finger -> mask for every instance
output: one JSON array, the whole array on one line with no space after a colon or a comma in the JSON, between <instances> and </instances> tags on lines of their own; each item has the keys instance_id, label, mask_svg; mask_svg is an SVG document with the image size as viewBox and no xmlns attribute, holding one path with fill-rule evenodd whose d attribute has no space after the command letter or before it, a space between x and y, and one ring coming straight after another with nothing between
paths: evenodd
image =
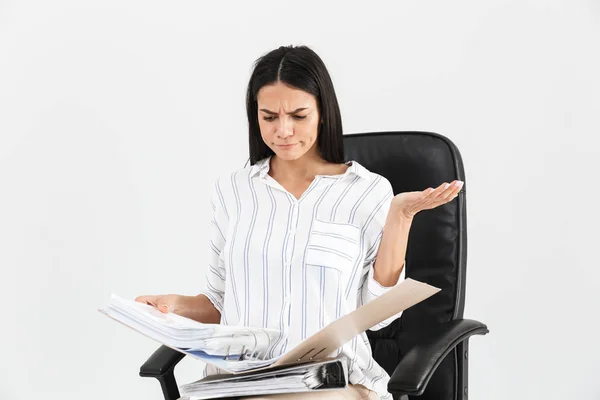
<instances>
[{"instance_id":1,"label":"finger","mask_svg":"<svg viewBox=\"0 0 600 400\"><path fill-rule=\"evenodd\" d=\"M426 202L436 197L439 192L440 187L438 186L439 187L435 188L430 187L422 192L421 202Z\"/></svg>"},{"instance_id":2,"label":"finger","mask_svg":"<svg viewBox=\"0 0 600 400\"><path fill-rule=\"evenodd\" d=\"M425 206L428 209L432 209L447 203L453 199L461 188L462 188L463 182L456 180L449 183L445 182L436 188L435 193L428 197Z\"/></svg>"},{"instance_id":3,"label":"finger","mask_svg":"<svg viewBox=\"0 0 600 400\"><path fill-rule=\"evenodd\" d=\"M454 185L456 181L451 182L453 183L444 182L434 189L435 188L429 188L423 191L423 195L421 199L414 205L416 209L422 210L427 209L431 209L436 207L447 202L447 196L451 195L454 189Z\"/></svg>"},{"instance_id":4,"label":"finger","mask_svg":"<svg viewBox=\"0 0 600 400\"><path fill-rule=\"evenodd\" d=\"M450 189L452 185L452 183L450 183L444 182L436 188L433 198L437 198L445 196L445 195Z\"/></svg>"},{"instance_id":5,"label":"finger","mask_svg":"<svg viewBox=\"0 0 600 400\"><path fill-rule=\"evenodd\" d=\"M451 187L451 183L444 182L434 189L432 191L431 187L428 194L423 200L421 205L423 209L428 209L436 207L438 205L440 196L443 196L443 194L447 189Z\"/></svg>"},{"instance_id":6,"label":"finger","mask_svg":"<svg viewBox=\"0 0 600 400\"><path fill-rule=\"evenodd\" d=\"M444 193L440 198L441 204L444 204L451 201L456 197L457 197L464 184L464 182L456 180L454 181L453 181L449 188L446 189Z\"/></svg>"},{"instance_id":7,"label":"finger","mask_svg":"<svg viewBox=\"0 0 600 400\"><path fill-rule=\"evenodd\" d=\"M452 182L452 183L445 191L443 195L446 198L452 198L461 190L463 183L464 182L456 180Z\"/></svg>"},{"instance_id":8,"label":"finger","mask_svg":"<svg viewBox=\"0 0 600 400\"><path fill-rule=\"evenodd\" d=\"M168 313L170 310L170 308L168 304L159 304L157 307L158 310L164 313Z\"/></svg>"},{"instance_id":9,"label":"finger","mask_svg":"<svg viewBox=\"0 0 600 400\"><path fill-rule=\"evenodd\" d=\"M457 180L454 184L452 192L452 199L458 196L464 185L464 183L463 181L459 181Z\"/></svg>"},{"instance_id":10,"label":"finger","mask_svg":"<svg viewBox=\"0 0 600 400\"><path fill-rule=\"evenodd\" d=\"M156 307L157 297L158 296L139 296L135 298L135 301L138 302Z\"/></svg>"},{"instance_id":11,"label":"finger","mask_svg":"<svg viewBox=\"0 0 600 400\"><path fill-rule=\"evenodd\" d=\"M147 299L151 296L146 296L142 295L144 296L137 296L135 299L136 302L145 303L146 303Z\"/></svg>"},{"instance_id":12,"label":"finger","mask_svg":"<svg viewBox=\"0 0 600 400\"><path fill-rule=\"evenodd\" d=\"M434 188L429 187L429 188L424 190L420 193L422 193L421 199L425 199L429 197L435 190Z\"/></svg>"},{"instance_id":13,"label":"finger","mask_svg":"<svg viewBox=\"0 0 600 400\"><path fill-rule=\"evenodd\" d=\"M457 187L454 197L457 197L462 190L464 186L464 182L462 181L461 180Z\"/></svg>"}]
</instances>

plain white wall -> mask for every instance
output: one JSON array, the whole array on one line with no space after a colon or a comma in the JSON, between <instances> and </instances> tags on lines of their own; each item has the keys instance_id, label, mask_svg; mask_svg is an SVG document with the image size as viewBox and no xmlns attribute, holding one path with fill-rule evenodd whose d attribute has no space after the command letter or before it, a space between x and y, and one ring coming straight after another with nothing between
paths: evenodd
<instances>
[{"instance_id":1,"label":"plain white wall","mask_svg":"<svg viewBox=\"0 0 600 400\"><path fill-rule=\"evenodd\" d=\"M84 1L5 1L0 1L0 297L0 399L161 399L158 382L137 377L138 368L157 344L98 314L111 292L130 297L146 293L195 293L203 283L208 253L209 189L216 176L243 166L247 156L244 92L253 60L281 44L308 44L322 56L334 79L347 133L382 130L428 130L445 134L459 146L467 168L469 248L466 316L488 323L491 334L471 340L470 394L472 399L600 399L600 348L595 322L599 313L598 210L600 160L600 4L596 1L409 1L371 2L279 1L229 2L124 0ZM177 372L182 382L197 378L199 363L185 358Z\"/></svg>"}]
</instances>

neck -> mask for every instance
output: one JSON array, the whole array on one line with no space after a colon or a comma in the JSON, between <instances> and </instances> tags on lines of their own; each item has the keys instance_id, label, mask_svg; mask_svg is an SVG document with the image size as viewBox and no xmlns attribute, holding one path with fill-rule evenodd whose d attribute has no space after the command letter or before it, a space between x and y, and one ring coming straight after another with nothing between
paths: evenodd
<instances>
[{"instance_id":1,"label":"neck","mask_svg":"<svg viewBox=\"0 0 600 400\"><path fill-rule=\"evenodd\" d=\"M294 160L284 160L274 155L271 159L269 173L272 176L288 180L288 179L296 181L303 180L313 180L317 174L321 174L328 163L316 154L304 154L301 158Z\"/></svg>"}]
</instances>

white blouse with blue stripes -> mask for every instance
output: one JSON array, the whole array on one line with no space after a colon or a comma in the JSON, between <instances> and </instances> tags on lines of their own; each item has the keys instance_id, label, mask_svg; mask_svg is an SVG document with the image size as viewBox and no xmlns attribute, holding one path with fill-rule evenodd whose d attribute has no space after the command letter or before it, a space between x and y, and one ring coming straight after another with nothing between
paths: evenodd
<instances>
[{"instance_id":1,"label":"white blouse with blue stripes","mask_svg":"<svg viewBox=\"0 0 600 400\"><path fill-rule=\"evenodd\" d=\"M200 293L205 294L220 312L222 324L271 328L283 331L282 340L275 344L271 356L281 354L330 323L390 289L382 286L373 277L373 267L393 193L391 185L387 179L370 171L353 160L344 174L336 175L318 175L298 200L268 174L271 158L266 158L253 165L217 180L212 196L213 216L210 238L211 256L204 289ZM349 379L351 384L361 384L379 394L382 399L392 399L386 388L390 376L374 361L366 333L362 333L337 351L349 358ZM386 326L400 315L396 315L370 329L377 330ZM217 369L207 366L206 374L216 373ZM404 279L404 268L398 282Z\"/></svg>"}]
</instances>

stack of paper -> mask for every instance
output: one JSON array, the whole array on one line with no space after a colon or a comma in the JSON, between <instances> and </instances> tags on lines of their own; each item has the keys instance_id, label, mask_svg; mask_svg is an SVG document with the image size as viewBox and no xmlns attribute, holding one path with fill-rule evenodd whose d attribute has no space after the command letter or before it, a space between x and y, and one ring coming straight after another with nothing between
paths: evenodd
<instances>
[{"instance_id":1,"label":"stack of paper","mask_svg":"<svg viewBox=\"0 0 600 400\"><path fill-rule=\"evenodd\" d=\"M232 374L237 374L247 371L259 373L286 365L310 362L314 363L329 357L338 349L357 335L385 320L437 293L441 289L408 278L384 294L336 320L280 355L270 358L266 358L282 333L276 330L239 326L200 323L172 313L163 314L151 306L127 300L112 294L109 306L100 311L112 318L161 343L183 353L202 360Z\"/></svg>"},{"instance_id":2,"label":"stack of paper","mask_svg":"<svg viewBox=\"0 0 600 400\"><path fill-rule=\"evenodd\" d=\"M201 323L172 313L162 313L151 306L122 298L112 293L110 304L102 312L115 319L161 343L202 359L210 359L213 364L220 364L228 370L232 360L235 370L241 371L247 368L253 368L271 364L275 359L266 360L266 355L280 336L280 331L269 329Z\"/></svg>"}]
</instances>

